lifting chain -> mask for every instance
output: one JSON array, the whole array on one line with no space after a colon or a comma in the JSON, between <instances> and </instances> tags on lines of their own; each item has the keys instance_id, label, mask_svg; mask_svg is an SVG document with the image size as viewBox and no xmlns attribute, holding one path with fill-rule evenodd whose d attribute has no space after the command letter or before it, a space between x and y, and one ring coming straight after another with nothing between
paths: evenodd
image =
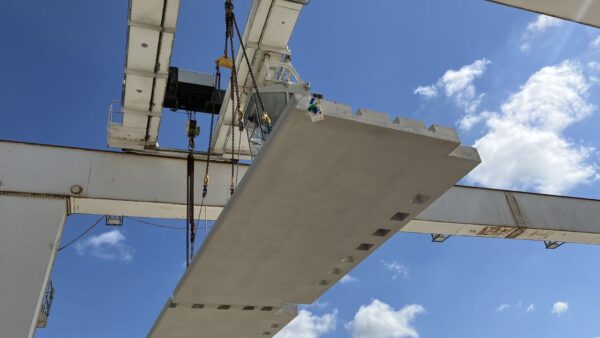
<instances>
[{"instance_id":1,"label":"lifting chain","mask_svg":"<svg viewBox=\"0 0 600 338\"><path fill-rule=\"evenodd\" d=\"M195 138L199 133L199 128L195 119L195 116L190 112L188 112L187 132L188 140L187 172L187 203L186 242L186 267L188 267L193 256L196 230L194 219L194 183L195 161L194 157L195 143Z\"/></svg>"}]
</instances>

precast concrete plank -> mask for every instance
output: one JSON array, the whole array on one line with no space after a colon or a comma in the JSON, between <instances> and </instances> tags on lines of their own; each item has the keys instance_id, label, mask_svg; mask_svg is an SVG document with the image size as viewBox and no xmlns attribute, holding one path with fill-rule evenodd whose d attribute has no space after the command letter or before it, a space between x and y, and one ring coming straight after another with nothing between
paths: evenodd
<instances>
[{"instance_id":1,"label":"precast concrete plank","mask_svg":"<svg viewBox=\"0 0 600 338\"><path fill-rule=\"evenodd\" d=\"M311 304L332 285L441 195L479 163L476 150L461 146L454 130L436 126L426 129L413 121L398 119L393 123L382 113L360 109L354 116L350 111L325 109L325 120L314 123L300 106L290 105L277 122L274 129L215 224L214 229L178 285L174 295L175 302L263 306L275 306L288 303Z\"/></svg>"}]
</instances>

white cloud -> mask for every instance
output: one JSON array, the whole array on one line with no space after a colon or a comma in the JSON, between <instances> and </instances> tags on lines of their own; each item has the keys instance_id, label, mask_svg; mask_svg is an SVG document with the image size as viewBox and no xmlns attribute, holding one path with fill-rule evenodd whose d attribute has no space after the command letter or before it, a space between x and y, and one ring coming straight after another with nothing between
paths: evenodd
<instances>
[{"instance_id":1,"label":"white cloud","mask_svg":"<svg viewBox=\"0 0 600 338\"><path fill-rule=\"evenodd\" d=\"M596 48L600 48L600 36L598 36L598 37L591 41L590 43L590 47Z\"/></svg>"},{"instance_id":2,"label":"white cloud","mask_svg":"<svg viewBox=\"0 0 600 338\"><path fill-rule=\"evenodd\" d=\"M510 305L508 304L502 304L498 306L495 310L495 311L499 313L509 309L510 307Z\"/></svg>"},{"instance_id":3,"label":"white cloud","mask_svg":"<svg viewBox=\"0 0 600 338\"><path fill-rule=\"evenodd\" d=\"M385 269L393 273L392 278L392 279L405 278L407 278L409 273L409 268L395 261L391 262L387 262L382 260L381 262Z\"/></svg>"},{"instance_id":4,"label":"white cloud","mask_svg":"<svg viewBox=\"0 0 600 338\"><path fill-rule=\"evenodd\" d=\"M521 38L522 42L520 49L525 52L530 49L532 40L538 35L543 33L550 28L555 27L561 26L563 24L563 20L548 16L542 15L538 15L535 20L532 21L528 24L526 29Z\"/></svg>"},{"instance_id":5,"label":"white cloud","mask_svg":"<svg viewBox=\"0 0 600 338\"><path fill-rule=\"evenodd\" d=\"M527 307L526 312L529 313L534 312L535 310L535 305L533 304L531 304Z\"/></svg>"},{"instance_id":6,"label":"white cloud","mask_svg":"<svg viewBox=\"0 0 600 338\"><path fill-rule=\"evenodd\" d=\"M323 309L327 307L330 305L329 302L321 302L317 300L317 301L310 305L309 307L316 307L322 309Z\"/></svg>"},{"instance_id":7,"label":"white cloud","mask_svg":"<svg viewBox=\"0 0 600 338\"><path fill-rule=\"evenodd\" d=\"M590 68L588 69L594 72L600 71L600 62L594 61L592 61L587 63L587 67Z\"/></svg>"},{"instance_id":8,"label":"white cloud","mask_svg":"<svg viewBox=\"0 0 600 338\"><path fill-rule=\"evenodd\" d=\"M426 311L422 306L417 304L407 305L401 309L396 311L387 304L375 299L371 304L361 306L353 320L345 326L351 333L353 338L418 338L419 334L413 326L412 323L416 316Z\"/></svg>"},{"instance_id":9,"label":"white cloud","mask_svg":"<svg viewBox=\"0 0 600 338\"><path fill-rule=\"evenodd\" d=\"M429 86L419 86L419 87L415 89L414 94L420 95L427 99L434 98L438 96L438 91L435 85L431 85Z\"/></svg>"},{"instance_id":10,"label":"white cloud","mask_svg":"<svg viewBox=\"0 0 600 338\"><path fill-rule=\"evenodd\" d=\"M127 240L120 230L112 230L98 235L92 236L82 241L75 244L76 251L81 255L88 253L100 259L108 261L119 260L125 262L130 262L132 261L135 250L124 242Z\"/></svg>"},{"instance_id":11,"label":"white cloud","mask_svg":"<svg viewBox=\"0 0 600 338\"><path fill-rule=\"evenodd\" d=\"M544 15L538 15L534 21L530 22L527 26L527 32L536 33L542 33L551 27L554 27L562 25L563 21L557 18Z\"/></svg>"},{"instance_id":12,"label":"white cloud","mask_svg":"<svg viewBox=\"0 0 600 338\"><path fill-rule=\"evenodd\" d=\"M358 282L358 278L354 277L349 274L347 274L340 279L340 283L343 284L349 284Z\"/></svg>"},{"instance_id":13,"label":"white cloud","mask_svg":"<svg viewBox=\"0 0 600 338\"><path fill-rule=\"evenodd\" d=\"M484 58L474 61L472 64L466 65L457 70L451 69L446 71L440 79L433 85L418 87L414 93L428 99L437 97L439 92L443 92L446 97L454 102L458 107L466 112L465 121L461 123L461 127L470 127L473 123L473 114L479 106L485 94L478 94L474 82L478 78L482 76L491 62Z\"/></svg>"},{"instance_id":14,"label":"white cloud","mask_svg":"<svg viewBox=\"0 0 600 338\"><path fill-rule=\"evenodd\" d=\"M321 316L317 316L306 310L300 310L299 315L285 327L285 328L275 335L276 338L317 338L331 331L335 330L337 318L337 311L325 314Z\"/></svg>"},{"instance_id":15,"label":"white cloud","mask_svg":"<svg viewBox=\"0 0 600 338\"><path fill-rule=\"evenodd\" d=\"M594 148L575 144L562 134L566 128L590 116L595 108L587 99L589 85L579 64L568 60L558 65L543 68L531 76L518 92L511 95L505 103L501 105L500 113L487 113L481 115L488 129L487 133L473 144L479 151L483 162L466 178L471 182L494 188L526 189L549 193L562 193L579 184L590 182L598 178L596 165L589 161Z\"/></svg>"},{"instance_id":16,"label":"white cloud","mask_svg":"<svg viewBox=\"0 0 600 338\"><path fill-rule=\"evenodd\" d=\"M567 302L559 301L553 305L551 313L556 315L559 316L566 312L569 308L569 306Z\"/></svg>"}]
</instances>

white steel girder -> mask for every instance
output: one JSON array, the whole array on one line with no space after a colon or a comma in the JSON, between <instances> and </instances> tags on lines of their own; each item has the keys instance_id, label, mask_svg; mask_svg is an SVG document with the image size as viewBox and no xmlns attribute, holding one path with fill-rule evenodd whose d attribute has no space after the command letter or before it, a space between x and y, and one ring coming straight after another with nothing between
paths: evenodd
<instances>
[{"instance_id":1,"label":"white steel girder","mask_svg":"<svg viewBox=\"0 0 600 338\"><path fill-rule=\"evenodd\" d=\"M109 146L128 149L142 149L147 146L152 147L156 146L166 87L179 8L180 0L130 0L128 23L127 44L122 100L122 123L113 123L109 120L108 137Z\"/></svg>"},{"instance_id":2,"label":"white steel girder","mask_svg":"<svg viewBox=\"0 0 600 338\"><path fill-rule=\"evenodd\" d=\"M600 27L600 0L487 0L489 1L522 9L563 19L576 22L595 27Z\"/></svg>"},{"instance_id":3,"label":"white steel girder","mask_svg":"<svg viewBox=\"0 0 600 338\"><path fill-rule=\"evenodd\" d=\"M18 142L0 141L0 193L17 195L32 194L71 198L70 213L118 214L138 214L139 216L176 218L178 211L183 209L186 202L186 155L182 153L155 155L115 152L24 143ZM215 218L220 210L229 200L229 189L231 181L231 162L212 157L210 168L210 182L205 202L210 217ZM195 165L195 174L199 179L204 176L206 162L202 159L197 159ZM236 170L241 178L245 173L248 166L240 163ZM202 183L196 185L195 196L202 196Z\"/></svg>"},{"instance_id":4,"label":"white steel girder","mask_svg":"<svg viewBox=\"0 0 600 338\"><path fill-rule=\"evenodd\" d=\"M63 204L69 214L91 214L176 219L186 219L185 190L185 158L172 155L145 155L4 141L0 141L0 195L63 199ZM593 244L600 244L600 224L594 220L600 219L600 200L460 186L454 186L398 231L467 236L556 241ZM231 164L218 159L210 168L211 182L206 202L207 209L202 211L202 219L216 220L229 199L229 184ZM199 158L196 163L196 175L202 178L205 162ZM247 164L239 164L239 180L243 177L248 168ZM73 194L70 189L79 184L82 188L81 194ZM508 204L511 195L514 199L516 208ZM199 197L201 187L198 183L196 193ZM521 214L519 223L514 215ZM200 212L197 204L195 215Z\"/></svg>"},{"instance_id":5,"label":"white steel girder","mask_svg":"<svg viewBox=\"0 0 600 338\"><path fill-rule=\"evenodd\" d=\"M265 86L265 73L263 69L266 58L277 62L285 55L291 55L288 44L301 11L307 1L299 0L254 0L249 14L242 38L246 47L248 57L259 87ZM240 132L237 127L237 122L234 122L233 130L235 139L234 150L232 151L231 139L232 127L231 123L233 107L230 100L231 82L227 88L217 124L214 133L212 151L226 156L234 153L248 159L250 154L248 141L244 132ZM241 110L245 107L252 93L253 86L245 59L240 49L235 59L238 70L238 83L241 93Z\"/></svg>"}]
</instances>

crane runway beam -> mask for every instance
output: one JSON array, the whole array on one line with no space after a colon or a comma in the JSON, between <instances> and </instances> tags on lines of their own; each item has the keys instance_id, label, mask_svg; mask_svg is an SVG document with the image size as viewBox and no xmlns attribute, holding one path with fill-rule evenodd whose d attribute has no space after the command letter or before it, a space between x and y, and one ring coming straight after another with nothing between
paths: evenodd
<instances>
[{"instance_id":1,"label":"crane runway beam","mask_svg":"<svg viewBox=\"0 0 600 338\"><path fill-rule=\"evenodd\" d=\"M186 170L186 159L179 154L165 155L149 155L95 150L4 141L0 141L0 157L3 161L0 165L0 192L5 193L62 196L66 198L104 200L105 205L111 201L145 202L130 204L131 208L150 207L160 203L167 209L172 206L176 209L175 205L186 205L186 183L184 178ZM205 202L207 207L223 207L229 199L231 161L211 157L211 180ZM205 168L205 162L199 154L195 167L197 177L203 177ZM103 214L101 205L94 205L89 203L81 207L96 208L97 212L88 209L86 212ZM238 168L241 176L246 172L248 165L240 163ZM194 193L202 195L202 186L197 186ZM159 210L149 211L151 215L158 215ZM73 212L82 213L74 208ZM113 202L112 207L118 207Z\"/></svg>"},{"instance_id":2,"label":"crane runway beam","mask_svg":"<svg viewBox=\"0 0 600 338\"><path fill-rule=\"evenodd\" d=\"M516 239L587 244L600 244L600 201L588 199L490 189L456 186L444 194L414 220L400 230L404 232L431 233L462 236Z\"/></svg>"},{"instance_id":3,"label":"crane runway beam","mask_svg":"<svg viewBox=\"0 0 600 338\"><path fill-rule=\"evenodd\" d=\"M179 182L185 170L185 158L172 155L155 155L115 152L6 141L0 141L0 195L41 199L63 199L69 203L63 203L68 214L83 214L112 215L172 219L186 219L185 184ZM482 237L487 237L592 244L600 244L600 225L593 220L600 219L600 201L589 199L461 186L454 186L402 228L398 232L409 232ZM216 220L229 200L229 184L231 165L229 161L217 159L211 166L211 182L206 207L202 212L202 219ZM506 194L512 195L524 221L517 223ZM244 177L249 165L239 163L239 177ZM195 167L199 170L204 170L205 161L198 159ZM83 189L78 195L71 192L71 188L78 185ZM197 204L194 214L199 215L201 210Z\"/></svg>"}]
</instances>

